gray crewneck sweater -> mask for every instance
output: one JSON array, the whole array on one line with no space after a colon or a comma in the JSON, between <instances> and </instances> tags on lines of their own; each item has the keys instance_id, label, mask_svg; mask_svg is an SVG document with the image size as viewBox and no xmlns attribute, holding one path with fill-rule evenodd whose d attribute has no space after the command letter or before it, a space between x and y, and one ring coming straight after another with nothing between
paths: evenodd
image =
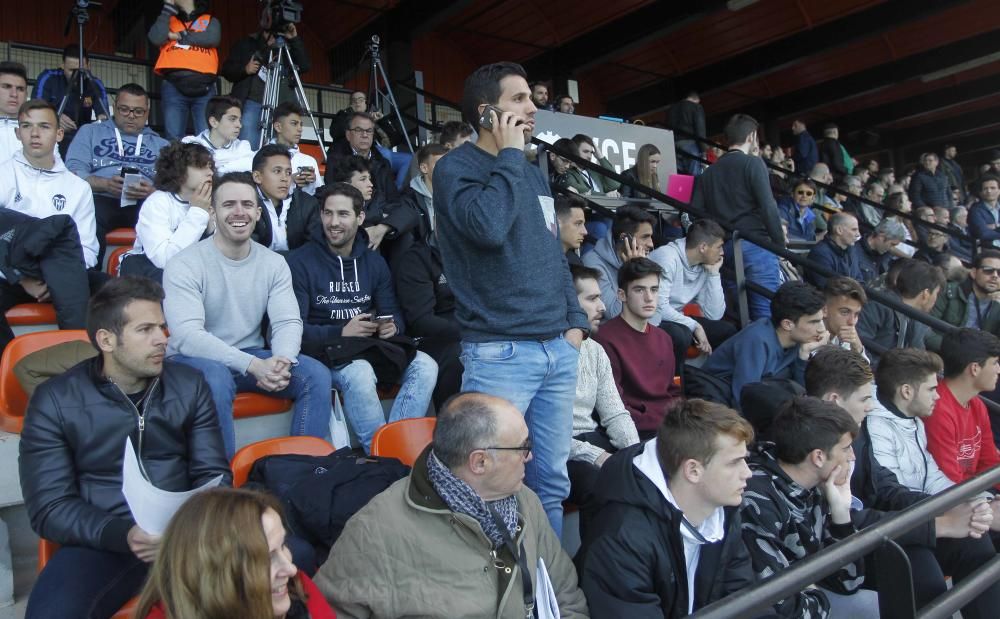
<instances>
[{"instance_id":1,"label":"gray crewneck sweater","mask_svg":"<svg viewBox=\"0 0 1000 619\"><path fill-rule=\"evenodd\" d=\"M260 326L266 312L270 320L271 348L274 355L296 360L300 348L303 328L292 286L290 271L284 259L276 253L253 241L248 257L241 260L227 259L215 245L212 237L185 248L166 263L163 283L165 292L164 311L170 333L167 355L181 354L218 361L244 375L254 357L241 349L265 346Z\"/></svg>"}]
</instances>

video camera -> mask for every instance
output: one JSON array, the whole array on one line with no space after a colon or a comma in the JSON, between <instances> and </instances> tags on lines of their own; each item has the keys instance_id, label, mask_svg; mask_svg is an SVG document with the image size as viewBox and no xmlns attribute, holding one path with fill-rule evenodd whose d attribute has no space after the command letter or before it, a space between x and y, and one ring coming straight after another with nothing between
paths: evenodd
<instances>
[{"instance_id":1,"label":"video camera","mask_svg":"<svg viewBox=\"0 0 1000 619\"><path fill-rule=\"evenodd\" d=\"M260 0L264 6L261 18L261 22L264 30L277 34L284 32L290 25L300 23L302 18L303 7L302 3L291 0Z\"/></svg>"}]
</instances>

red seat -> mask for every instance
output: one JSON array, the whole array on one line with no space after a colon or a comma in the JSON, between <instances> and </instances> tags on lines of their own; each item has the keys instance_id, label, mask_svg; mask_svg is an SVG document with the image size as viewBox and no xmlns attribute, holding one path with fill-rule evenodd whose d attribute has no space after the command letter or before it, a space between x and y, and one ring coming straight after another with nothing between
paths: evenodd
<instances>
[{"instance_id":1,"label":"red seat","mask_svg":"<svg viewBox=\"0 0 1000 619\"><path fill-rule=\"evenodd\" d=\"M684 316L695 317L702 317L703 315L702 311L699 305L695 303L688 303L683 309ZM692 345L689 348L686 355L688 359L698 358L702 353L697 347Z\"/></svg>"},{"instance_id":2,"label":"red seat","mask_svg":"<svg viewBox=\"0 0 1000 619\"><path fill-rule=\"evenodd\" d=\"M124 246L133 247L136 237L136 233L134 228L116 228L107 233L105 237L106 243L109 246Z\"/></svg>"},{"instance_id":3,"label":"red seat","mask_svg":"<svg viewBox=\"0 0 1000 619\"><path fill-rule=\"evenodd\" d=\"M129 246L122 246L117 248L110 253L107 264L106 272L113 277L117 277L121 274L119 272L121 256L133 249L131 245Z\"/></svg>"},{"instance_id":4,"label":"red seat","mask_svg":"<svg viewBox=\"0 0 1000 619\"><path fill-rule=\"evenodd\" d=\"M323 152L319 145L304 142L300 142L298 146L300 151L304 154L310 155L316 160L319 170L320 176L325 175L326 169L326 165Z\"/></svg>"},{"instance_id":5,"label":"red seat","mask_svg":"<svg viewBox=\"0 0 1000 619\"><path fill-rule=\"evenodd\" d=\"M234 487L240 487L245 483L254 462L263 457L271 455L296 454L319 456L325 456L335 451L333 445L322 439L309 436L292 436L268 439L247 445L237 451L231 462Z\"/></svg>"},{"instance_id":6,"label":"red seat","mask_svg":"<svg viewBox=\"0 0 1000 619\"><path fill-rule=\"evenodd\" d=\"M241 419L283 413L291 409L294 402L290 400L254 393L237 393L233 405L233 415L235 419Z\"/></svg>"},{"instance_id":7,"label":"red seat","mask_svg":"<svg viewBox=\"0 0 1000 619\"><path fill-rule=\"evenodd\" d=\"M21 326L50 324L54 325L57 323L57 319L54 307L51 303L27 303L15 305L5 313L9 326Z\"/></svg>"},{"instance_id":8,"label":"red seat","mask_svg":"<svg viewBox=\"0 0 1000 619\"><path fill-rule=\"evenodd\" d=\"M416 459L432 440L436 419L432 417L405 419L383 425L375 433L372 439L370 452L373 456L394 457L407 466L412 466Z\"/></svg>"},{"instance_id":9,"label":"red seat","mask_svg":"<svg viewBox=\"0 0 1000 619\"><path fill-rule=\"evenodd\" d=\"M50 559L60 547L58 544L45 539L40 539L38 550L38 571L40 572ZM139 597L135 597L130 600L117 612L113 615L111 619L132 619Z\"/></svg>"}]
</instances>

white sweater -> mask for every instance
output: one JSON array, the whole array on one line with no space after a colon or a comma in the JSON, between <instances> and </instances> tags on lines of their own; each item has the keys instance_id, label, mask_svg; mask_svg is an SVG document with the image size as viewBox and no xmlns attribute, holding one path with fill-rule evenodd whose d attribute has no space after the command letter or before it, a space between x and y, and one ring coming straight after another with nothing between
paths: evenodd
<instances>
[{"instance_id":1,"label":"white sweater","mask_svg":"<svg viewBox=\"0 0 1000 619\"><path fill-rule=\"evenodd\" d=\"M190 203L180 200L176 195L163 191L156 191L146 198L140 210L136 227L136 241L129 254L144 254L156 267L163 269L169 259L185 248L199 241L207 229L209 222L209 213L201 208L192 208Z\"/></svg>"},{"instance_id":2,"label":"white sweater","mask_svg":"<svg viewBox=\"0 0 1000 619\"><path fill-rule=\"evenodd\" d=\"M196 143L206 147L212 153L217 174L222 175L229 172L251 172L253 155L256 153L248 141L237 139L220 148L216 148L209 139L209 130L206 130L195 136L186 136L181 141L185 143Z\"/></svg>"},{"instance_id":3,"label":"white sweater","mask_svg":"<svg viewBox=\"0 0 1000 619\"><path fill-rule=\"evenodd\" d=\"M683 307L693 301L699 305L705 318L712 320L720 320L725 312L725 299L719 274L711 274L701 265L690 266L686 254L686 239L682 238L651 251L648 257L659 265L664 270L659 289L658 311L663 320L683 324L693 332L697 325L695 320L683 314Z\"/></svg>"},{"instance_id":4,"label":"white sweater","mask_svg":"<svg viewBox=\"0 0 1000 619\"><path fill-rule=\"evenodd\" d=\"M573 436L598 429L592 415L595 410L613 446L619 449L638 443L639 436L630 414L624 406L614 380L609 358L601 345L591 339L585 339L582 343L579 357L576 393L573 404ZM573 439L571 445L570 459L594 463L605 450L595 445Z\"/></svg>"},{"instance_id":5,"label":"white sweater","mask_svg":"<svg viewBox=\"0 0 1000 619\"><path fill-rule=\"evenodd\" d=\"M12 158L0 163L0 205L37 218L43 218L59 214L69 215L76 224L83 250L84 262L88 268L96 266L98 249L94 201L90 185L69 171L57 156L53 169L47 170L33 167L25 158L22 151L17 151Z\"/></svg>"}]
</instances>

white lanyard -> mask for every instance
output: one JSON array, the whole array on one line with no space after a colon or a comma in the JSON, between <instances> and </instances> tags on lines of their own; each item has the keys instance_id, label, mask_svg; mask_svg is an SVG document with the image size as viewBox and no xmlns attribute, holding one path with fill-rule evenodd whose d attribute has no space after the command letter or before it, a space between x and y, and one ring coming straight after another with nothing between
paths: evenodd
<instances>
[{"instance_id":1,"label":"white lanyard","mask_svg":"<svg viewBox=\"0 0 1000 619\"><path fill-rule=\"evenodd\" d=\"M125 151L123 141L119 129L115 125L114 129L119 155L124 161L125 155ZM133 156L137 158L140 154L143 135L140 133L137 137Z\"/></svg>"}]
</instances>

